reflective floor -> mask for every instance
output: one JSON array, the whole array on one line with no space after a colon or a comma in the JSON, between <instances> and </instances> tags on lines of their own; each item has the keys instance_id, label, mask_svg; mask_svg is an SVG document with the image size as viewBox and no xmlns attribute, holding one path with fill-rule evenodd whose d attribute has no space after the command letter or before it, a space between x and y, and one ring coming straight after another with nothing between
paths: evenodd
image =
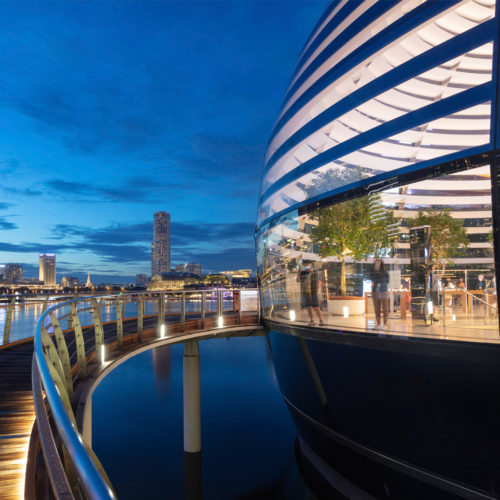
<instances>
[{"instance_id":1,"label":"reflective floor","mask_svg":"<svg viewBox=\"0 0 500 500\"><path fill-rule=\"evenodd\" d=\"M394 310L390 312L386 328L377 328L375 315L371 307L366 314L344 316L329 314L323 307L321 312L323 319L324 325L320 325L318 315L314 311L314 326L327 329L333 327L340 329L381 334L389 334L420 337L432 337L444 339L478 342L500 343L499 323L496 316L484 314L483 308L477 306L468 314L464 314L461 307L446 307L446 313L440 308L434 313L432 322L427 322L423 319L417 319L413 320L409 311L406 314L406 318L402 318L401 310ZM294 310L291 315L289 310L276 311L269 319L291 324L296 323L310 325L310 320L306 310Z\"/></svg>"},{"instance_id":2,"label":"reflective floor","mask_svg":"<svg viewBox=\"0 0 500 500\"><path fill-rule=\"evenodd\" d=\"M295 429L279 391L265 337L213 339L200 342L202 393L202 487L203 499L275 498L282 472L293 455ZM184 466L183 439L182 372L183 344L154 349L132 358L109 374L93 395L93 447L108 473L120 499L156 498L185 499L184 480L187 473Z\"/></svg>"}]
</instances>

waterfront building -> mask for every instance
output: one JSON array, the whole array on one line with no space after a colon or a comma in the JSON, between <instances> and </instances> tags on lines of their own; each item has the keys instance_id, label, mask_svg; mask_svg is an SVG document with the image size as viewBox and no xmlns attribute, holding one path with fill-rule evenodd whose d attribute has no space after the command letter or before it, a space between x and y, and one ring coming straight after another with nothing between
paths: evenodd
<instances>
[{"instance_id":1,"label":"waterfront building","mask_svg":"<svg viewBox=\"0 0 500 500\"><path fill-rule=\"evenodd\" d=\"M190 273L196 274L201 276L202 274L202 265L198 263L188 263L186 266L186 271Z\"/></svg>"},{"instance_id":2,"label":"waterfront building","mask_svg":"<svg viewBox=\"0 0 500 500\"><path fill-rule=\"evenodd\" d=\"M22 265L8 263L10 264L0 264L0 282L7 284L13 284L17 282L17 280L22 280L24 276L24 269Z\"/></svg>"},{"instance_id":3,"label":"waterfront building","mask_svg":"<svg viewBox=\"0 0 500 500\"><path fill-rule=\"evenodd\" d=\"M242 270L225 271L221 271L221 275L222 274L226 275L229 279L238 278L250 278L252 271L251 269L240 269Z\"/></svg>"},{"instance_id":4,"label":"waterfront building","mask_svg":"<svg viewBox=\"0 0 500 500\"><path fill-rule=\"evenodd\" d=\"M260 191L256 236L258 273L264 316L280 386L300 434L298 450L303 470L322 496L329 497L329 484L343 484L347 498L367 493L376 498L496 498L500 480L497 454L500 438L491 408L496 407L495 387L500 380L500 354L497 289L499 252L499 111L496 92L498 81L498 14L493 1L403 2L331 2L301 52L269 141Z\"/></svg>"},{"instance_id":5,"label":"waterfront building","mask_svg":"<svg viewBox=\"0 0 500 500\"><path fill-rule=\"evenodd\" d=\"M61 279L61 286L65 288L75 288L79 286L79 279L78 277L64 276Z\"/></svg>"},{"instance_id":6,"label":"waterfront building","mask_svg":"<svg viewBox=\"0 0 500 500\"><path fill-rule=\"evenodd\" d=\"M174 270L175 268L175 272L186 272L186 270L187 264L176 264Z\"/></svg>"},{"instance_id":7,"label":"waterfront building","mask_svg":"<svg viewBox=\"0 0 500 500\"><path fill-rule=\"evenodd\" d=\"M39 280L44 283L44 285L56 285L56 258L55 254L40 254L39 259Z\"/></svg>"},{"instance_id":8,"label":"waterfront building","mask_svg":"<svg viewBox=\"0 0 500 500\"><path fill-rule=\"evenodd\" d=\"M171 258L170 235L170 214L164 211L162 212L157 212L154 214L153 231L152 254L152 276L171 271Z\"/></svg>"},{"instance_id":9,"label":"waterfront building","mask_svg":"<svg viewBox=\"0 0 500 500\"><path fill-rule=\"evenodd\" d=\"M148 275L144 274L137 274L136 277L136 285L143 286L147 286L149 280Z\"/></svg>"},{"instance_id":10,"label":"waterfront building","mask_svg":"<svg viewBox=\"0 0 500 500\"><path fill-rule=\"evenodd\" d=\"M9 263L5 265L4 272L4 278L7 282L16 284L18 281L23 279L24 275L24 269L22 265Z\"/></svg>"},{"instance_id":11,"label":"waterfront building","mask_svg":"<svg viewBox=\"0 0 500 500\"><path fill-rule=\"evenodd\" d=\"M147 286L147 290L155 291L183 289L185 285L192 285L200 283L200 276L192 273L172 271L155 275L152 277Z\"/></svg>"}]
</instances>

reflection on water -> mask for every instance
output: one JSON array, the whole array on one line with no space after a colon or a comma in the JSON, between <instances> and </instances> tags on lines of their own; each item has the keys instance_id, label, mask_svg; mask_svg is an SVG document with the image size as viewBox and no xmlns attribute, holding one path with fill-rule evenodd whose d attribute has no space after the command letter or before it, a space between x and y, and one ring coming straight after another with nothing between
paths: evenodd
<instances>
[{"instance_id":1,"label":"reflection on water","mask_svg":"<svg viewBox=\"0 0 500 500\"><path fill-rule=\"evenodd\" d=\"M36 327L36 323L43 310L44 302L38 302L36 303L19 303L15 305L13 316L10 328L10 342L12 342L34 336ZM78 307L81 326L93 324L92 314L91 310L81 310L91 306L90 302L78 302ZM101 317L103 322L114 321L116 318L116 307L113 301L108 301L101 309ZM3 336L4 328L7 316L8 304L0 304L0 346L3 341ZM180 313L181 309L180 301L176 300L167 300L165 304L165 313ZM201 311L201 300L188 300L186 303L186 313ZM137 316L137 302L125 303L125 318ZM157 314L158 310L158 304L156 300L154 301L145 301L145 315ZM60 318L70 313L69 306L62 306L56 310L56 316ZM207 312L216 310L216 300L207 300L206 305ZM224 310L231 310L233 307L232 301L224 300ZM60 323L63 330L68 327L67 318L62 318ZM49 318L46 318L46 325L50 324ZM56 305L52 301L48 307Z\"/></svg>"},{"instance_id":2,"label":"reflection on water","mask_svg":"<svg viewBox=\"0 0 500 500\"><path fill-rule=\"evenodd\" d=\"M160 395L167 395L170 389L171 367L171 345L167 345L156 348L152 352L152 360L154 371L157 393Z\"/></svg>"},{"instance_id":3,"label":"reflection on water","mask_svg":"<svg viewBox=\"0 0 500 500\"><path fill-rule=\"evenodd\" d=\"M204 499L269 498L273 496L285 464L293 453L295 430L279 391L264 336L251 338L213 339L200 342L202 396L202 478ZM120 499L157 498L184 499L184 481L182 371L183 344L178 344L142 353L117 368L100 384L93 397L93 447L108 473Z\"/></svg>"}]
</instances>

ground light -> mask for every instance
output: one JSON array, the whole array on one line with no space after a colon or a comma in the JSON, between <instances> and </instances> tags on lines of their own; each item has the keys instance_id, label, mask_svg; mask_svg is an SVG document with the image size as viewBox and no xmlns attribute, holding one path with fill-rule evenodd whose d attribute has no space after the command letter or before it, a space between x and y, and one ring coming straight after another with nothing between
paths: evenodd
<instances>
[{"instance_id":1,"label":"ground light","mask_svg":"<svg viewBox=\"0 0 500 500\"><path fill-rule=\"evenodd\" d=\"M344 318L348 318L349 316L349 308L348 306L344 306L343 309L343 314Z\"/></svg>"},{"instance_id":2,"label":"ground light","mask_svg":"<svg viewBox=\"0 0 500 500\"><path fill-rule=\"evenodd\" d=\"M223 318L224 317L220 316L218 318L218 327L221 328L223 327Z\"/></svg>"},{"instance_id":3,"label":"ground light","mask_svg":"<svg viewBox=\"0 0 500 500\"><path fill-rule=\"evenodd\" d=\"M296 317L296 314L294 310L290 310L289 313L290 319L291 321L295 321Z\"/></svg>"}]
</instances>

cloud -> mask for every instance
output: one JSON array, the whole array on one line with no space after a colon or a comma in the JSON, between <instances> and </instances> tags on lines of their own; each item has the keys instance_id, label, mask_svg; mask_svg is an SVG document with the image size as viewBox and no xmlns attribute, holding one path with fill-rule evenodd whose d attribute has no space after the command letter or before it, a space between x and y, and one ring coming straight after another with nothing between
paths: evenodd
<instances>
[{"instance_id":1,"label":"cloud","mask_svg":"<svg viewBox=\"0 0 500 500\"><path fill-rule=\"evenodd\" d=\"M9 208L15 205L12 205L14 204L4 202L0 202L0 210L4 210Z\"/></svg>"},{"instance_id":2,"label":"cloud","mask_svg":"<svg viewBox=\"0 0 500 500\"><path fill-rule=\"evenodd\" d=\"M7 230L18 229L18 227L16 224L6 220L4 217L0 217L0 230Z\"/></svg>"},{"instance_id":3,"label":"cloud","mask_svg":"<svg viewBox=\"0 0 500 500\"><path fill-rule=\"evenodd\" d=\"M43 194L42 191L30 188L23 188L25 189L19 188L10 187L6 188L2 188L5 193L31 197L39 196Z\"/></svg>"},{"instance_id":4,"label":"cloud","mask_svg":"<svg viewBox=\"0 0 500 500\"><path fill-rule=\"evenodd\" d=\"M176 197L180 189L187 191L190 187L183 184L172 182L165 182L160 179L153 180L146 177L140 178L133 177L126 180L119 187L107 187L81 182L77 182L69 181L58 178L54 178L44 183L48 191L58 195L63 195L75 201L75 195L79 200L99 202L139 202L151 204L155 204L160 202L167 191L170 197Z\"/></svg>"},{"instance_id":5,"label":"cloud","mask_svg":"<svg viewBox=\"0 0 500 500\"><path fill-rule=\"evenodd\" d=\"M171 241L172 263L192 261L202 263L206 269L215 270L240 266L253 267L254 257L253 229L255 225L250 222L228 223L207 223L200 220L190 222L173 222L171 226ZM126 224L122 223L99 228L91 228L77 225L59 224L52 227L50 239L59 241L61 250L92 252L106 262L119 264L128 263L149 263L151 258L150 244L153 237L153 222L137 222Z\"/></svg>"}]
</instances>

